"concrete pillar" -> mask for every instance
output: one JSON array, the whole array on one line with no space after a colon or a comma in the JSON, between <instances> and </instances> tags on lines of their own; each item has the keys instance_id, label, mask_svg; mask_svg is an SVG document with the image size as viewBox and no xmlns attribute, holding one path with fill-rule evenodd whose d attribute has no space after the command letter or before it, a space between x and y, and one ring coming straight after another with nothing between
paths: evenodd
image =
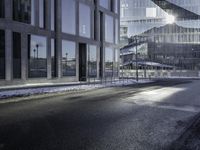
<instances>
[{"instance_id":1,"label":"concrete pillar","mask_svg":"<svg viewBox=\"0 0 200 150\"><path fill-rule=\"evenodd\" d=\"M51 59L51 39L49 36L47 39L47 79L51 79L52 77L51 70L52 72Z\"/></svg>"},{"instance_id":2,"label":"concrete pillar","mask_svg":"<svg viewBox=\"0 0 200 150\"><path fill-rule=\"evenodd\" d=\"M5 30L5 58L6 62L5 65L6 63L5 77L7 81L11 81L13 76L13 59L12 55L13 57L12 48L12 31L10 30Z\"/></svg>"},{"instance_id":3,"label":"concrete pillar","mask_svg":"<svg viewBox=\"0 0 200 150\"><path fill-rule=\"evenodd\" d=\"M28 35L24 33L22 33L21 36L21 72L22 80L27 80L28 74L28 49L29 51L28 44Z\"/></svg>"},{"instance_id":4,"label":"concrete pillar","mask_svg":"<svg viewBox=\"0 0 200 150\"><path fill-rule=\"evenodd\" d=\"M57 0L55 1L56 5L56 19L55 17L56 25L56 63L57 73L57 77L60 78L62 77L62 69L61 65L63 64L61 64L62 58L62 43L61 28L61 16L62 18L61 13L61 0Z\"/></svg>"},{"instance_id":5,"label":"concrete pillar","mask_svg":"<svg viewBox=\"0 0 200 150\"><path fill-rule=\"evenodd\" d=\"M38 27L39 27L39 0L35 0L35 4L34 2L35 8L35 19L34 17L35 21L35 26Z\"/></svg>"},{"instance_id":6,"label":"concrete pillar","mask_svg":"<svg viewBox=\"0 0 200 150\"><path fill-rule=\"evenodd\" d=\"M77 43L76 46L76 78L78 82L79 79L79 43ZM80 2L76 1L76 34L79 35L79 3Z\"/></svg>"},{"instance_id":7,"label":"concrete pillar","mask_svg":"<svg viewBox=\"0 0 200 150\"><path fill-rule=\"evenodd\" d=\"M5 30L5 78L7 81L11 81L13 76L13 65L12 44L12 31L10 30ZM6 20L12 20L12 0L6 0L5 3L5 16Z\"/></svg>"},{"instance_id":8,"label":"concrete pillar","mask_svg":"<svg viewBox=\"0 0 200 150\"><path fill-rule=\"evenodd\" d=\"M52 72L51 59L51 37L47 37L47 79L51 79L52 77L51 70ZM51 0L45 0L45 27L47 30L51 30Z\"/></svg>"}]
</instances>

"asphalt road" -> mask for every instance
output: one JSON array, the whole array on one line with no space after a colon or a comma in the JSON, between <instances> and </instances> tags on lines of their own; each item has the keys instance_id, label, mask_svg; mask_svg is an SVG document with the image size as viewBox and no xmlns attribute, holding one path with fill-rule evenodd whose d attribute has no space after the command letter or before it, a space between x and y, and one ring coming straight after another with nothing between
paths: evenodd
<instances>
[{"instance_id":1,"label":"asphalt road","mask_svg":"<svg viewBox=\"0 0 200 150\"><path fill-rule=\"evenodd\" d=\"M167 149L171 146L172 142L178 139L188 125L192 122L193 118L200 110L200 96L199 91L200 85L200 81L196 80L169 80L167 81L158 81L155 83L122 87L99 89L86 92L81 92L40 96L35 96L19 101L12 101L6 100L6 102L0 104L0 150L158 150Z\"/></svg>"}]
</instances>

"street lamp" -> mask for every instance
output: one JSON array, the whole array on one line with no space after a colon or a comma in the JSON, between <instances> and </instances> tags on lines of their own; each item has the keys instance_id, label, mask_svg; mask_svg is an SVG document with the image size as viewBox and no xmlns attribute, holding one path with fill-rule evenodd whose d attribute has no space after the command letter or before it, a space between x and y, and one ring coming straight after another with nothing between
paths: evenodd
<instances>
[{"instance_id":1,"label":"street lamp","mask_svg":"<svg viewBox=\"0 0 200 150\"><path fill-rule=\"evenodd\" d=\"M38 51L39 47L39 44L36 44L37 54L37 60L38 58L39 53L38 55L39 52Z\"/></svg>"}]
</instances>

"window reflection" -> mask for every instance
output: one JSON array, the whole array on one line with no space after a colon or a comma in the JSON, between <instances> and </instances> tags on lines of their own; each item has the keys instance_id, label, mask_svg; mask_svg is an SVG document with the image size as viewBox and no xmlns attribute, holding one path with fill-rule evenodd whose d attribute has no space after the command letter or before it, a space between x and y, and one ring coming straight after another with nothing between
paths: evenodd
<instances>
[{"instance_id":1,"label":"window reflection","mask_svg":"<svg viewBox=\"0 0 200 150\"><path fill-rule=\"evenodd\" d=\"M76 11L75 6L75 0L62 0L62 32L71 34L75 34L76 30L76 23L75 19L76 21L75 12L76 14L75 9Z\"/></svg>"},{"instance_id":2,"label":"window reflection","mask_svg":"<svg viewBox=\"0 0 200 150\"><path fill-rule=\"evenodd\" d=\"M108 47L106 47L105 50L105 74L106 78L108 75L109 77L113 76L113 57L114 59L113 54L113 49Z\"/></svg>"},{"instance_id":3,"label":"window reflection","mask_svg":"<svg viewBox=\"0 0 200 150\"><path fill-rule=\"evenodd\" d=\"M91 12L90 7L84 4L80 3L79 6L79 35L85 37L90 38L91 36Z\"/></svg>"},{"instance_id":4,"label":"window reflection","mask_svg":"<svg viewBox=\"0 0 200 150\"><path fill-rule=\"evenodd\" d=\"M99 2L100 6L105 7L103 8L109 9L109 6L110 0L100 0Z\"/></svg>"},{"instance_id":5,"label":"window reflection","mask_svg":"<svg viewBox=\"0 0 200 150\"><path fill-rule=\"evenodd\" d=\"M0 79L4 79L5 77L5 32L2 30L0 30Z\"/></svg>"},{"instance_id":6,"label":"window reflection","mask_svg":"<svg viewBox=\"0 0 200 150\"><path fill-rule=\"evenodd\" d=\"M97 75L97 47L93 45L90 45L88 51L88 76L91 77L96 77Z\"/></svg>"},{"instance_id":7,"label":"window reflection","mask_svg":"<svg viewBox=\"0 0 200 150\"><path fill-rule=\"evenodd\" d=\"M35 14L34 5L34 0L13 0L13 20L29 24L33 24L32 25L34 24L34 12Z\"/></svg>"},{"instance_id":8,"label":"window reflection","mask_svg":"<svg viewBox=\"0 0 200 150\"><path fill-rule=\"evenodd\" d=\"M47 48L46 41L47 41L46 37L33 35L29 35L29 68L29 77L32 78L43 77L47 77Z\"/></svg>"},{"instance_id":9,"label":"window reflection","mask_svg":"<svg viewBox=\"0 0 200 150\"><path fill-rule=\"evenodd\" d=\"M68 40L63 40L62 43L62 75L65 76L76 76L76 58L75 56L76 46L75 42L67 41Z\"/></svg>"},{"instance_id":10,"label":"window reflection","mask_svg":"<svg viewBox=\"0 0 200 150\"><path fill-rule=\"evenodd\" d=\"M4 0L0 0L0 18L4 18L5 12L4 13L5 9L5 5L4 7L5 3Z\"/></svg>"}]
</instances>

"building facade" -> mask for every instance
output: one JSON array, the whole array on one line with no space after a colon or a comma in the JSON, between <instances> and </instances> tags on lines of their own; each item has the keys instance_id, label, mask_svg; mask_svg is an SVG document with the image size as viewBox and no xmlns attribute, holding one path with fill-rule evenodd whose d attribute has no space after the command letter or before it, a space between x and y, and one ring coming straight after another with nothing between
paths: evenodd
<instances>
[{"instance_id":1,"label":"building facade","mask_svg":"<svg viewBox=\"0 0 200 150\"><path fill-rule=\"evenodd\" d=\"M44 82L60 82L83 81L87 81L88 78L118 77L118 62L119 54L118 50L119 32L119 15L120 5L118 0L0 0L0 85L21 83Z\"/></svg>"},{"instance_id":2,"label":"building facade","mask_svg":"<svg viewBox=\"0 0 200 150\"><path fill-rule=\"evenodd\" d=\"M121 15L122 20L121 25L122 38L128 39L128 46L122 49L123 53L130 51L135 48L145 44L147 55L142 61L146 61L146 63L141 63L145 68L147 63L148 65L149 68L183 70L187 70L200 71L200 4L199 0L189 0L191 1L183 0L145 0L145 2L141 4L139 0L124 0L120 2L124 4L123 8L121 8L124 12L123 16ZM124 61L126 65L131 61L125 58L133 58L133 64L135 60L133 56L137 54L133 50L129 57L126 53ZM142 7L143 11L141 12L138 11L138 17L135 18L132 12L137 10L141 8ZM132 6L133 4L136 10L129 10ZM132 15L134 19L130 19ZM149 9L153 10L150 13ZM125 27L127 32L124 32Z\"/></svg>"}]
</instances>

